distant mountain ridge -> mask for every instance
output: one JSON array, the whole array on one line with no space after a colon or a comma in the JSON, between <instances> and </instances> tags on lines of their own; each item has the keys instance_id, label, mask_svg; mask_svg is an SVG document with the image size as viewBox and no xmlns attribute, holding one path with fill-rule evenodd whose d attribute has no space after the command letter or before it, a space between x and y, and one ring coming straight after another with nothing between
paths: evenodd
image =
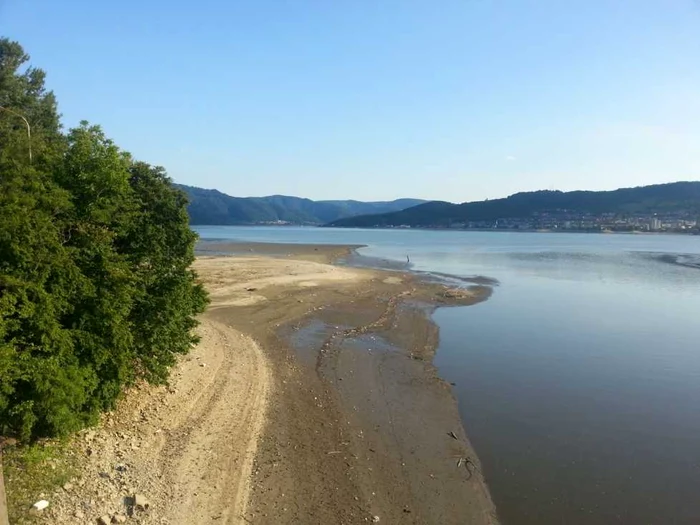
<instances>
[{"instance_id":1,"label":"distant mountain ridge","mask_svg":"<svg viewBox=\"0 0 700 525\"><path fill-rule=\"evenodd\" d=\"M680 222L683 218L694 221L700 216L700 182L678 182L673 183L605 191L541 191L518 193L505 198L457 204L436 201L426 203L400 211L340 219L327 225L338 227L425 227L522 228L557 227L559 223L593 226L597 224L616 224L615 219L622 224L636 225L656 215L673 217Z\"/></svg>"},{"instance_id":2,"label":"distant mountain ridge","mask_svg":"<svg viewBox=\"0 0 700 525\"><path fill-rule=\"evenodd\" d=\"M384 213L397 211L427 202L419 199L400 199L392 201L366 202L351 200L338 200L316 201L304 198L276 195L261 197L233 197L216 190L176 184L181 189L188 195L190 202L188 209L191 225L245 225L282 223L297 224L320 225L344 218L360 215Z\"/></svg>"}]
</instances>

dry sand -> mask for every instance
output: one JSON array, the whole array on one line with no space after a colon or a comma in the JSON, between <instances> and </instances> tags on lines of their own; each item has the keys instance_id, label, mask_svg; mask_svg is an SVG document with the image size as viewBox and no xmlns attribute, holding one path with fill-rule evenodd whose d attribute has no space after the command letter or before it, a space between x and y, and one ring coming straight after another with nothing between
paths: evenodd
<instances>
[{"instance_id":1,"label":"dry sand","mask_svg":"<svg viewBox=\"0 0 700 525\"><path fill-rule=\"evenodd\" d=\"M334 266L326 263L349 252L347 247L279 246L229 243L211 250L248 254L234 257L202 256L194 264L211 295L212 305L202 317L201 343L175 367L169 387L142 386L129 392L115 412L105 417L102 425L75 438L75 450L86 457L81 477L52 497L44 521L54 523L95 523L99 516L129 512L129 496L141 492L151 501L149 511L136 512L131 519L139 523L201 524L207 523L302 524L380 523L423 524L492 524L498 521L476 457L462 428L450 387L440 380L431 364L438 332L427 316L436 304L468 304L488 297L489 289L481 286L457 294L438 284L423 283L411 274Z\"/></svg>"},{"instance_id":2,"label":"dry sand","mask_svg":"<svg viewBox=\"0 0 700 525\"><path fill-rule=\"evenodd\" d=\"M131 513L130 496L143 494L151 504L148 512L136 512L133 517L140 523L241 523L249 500L251 470L266 411L270 381L269 365L258 344L250 338L205 316L200 327L201 343L176 366L168 386L156 388L147 386L130 390L116 411L106 416L101 427L82 433L74 442L74 450L85 457L82 475L61 492L49 498L51 506L46 514L46 521L52 523L95 523L100 516Z\"/></svg>"}]
</instances>

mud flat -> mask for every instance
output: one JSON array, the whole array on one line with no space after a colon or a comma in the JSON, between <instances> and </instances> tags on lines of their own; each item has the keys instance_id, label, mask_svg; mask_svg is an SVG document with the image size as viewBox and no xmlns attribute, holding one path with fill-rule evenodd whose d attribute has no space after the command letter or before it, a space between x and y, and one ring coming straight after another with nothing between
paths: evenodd
<instances>
[{"instance_id":1,"label":"mud flat","mask_svg":"<svg viewBox=\"0 0 700 525\"><path fill-rule=\"evenodd\" d=\"M348 255L354 247L225 243L216 252L251 253L255 256L199 257L197 268L216 299L210 317L257 340L270 364L272 383L265 424L258 444L253 473L251 498L245 519L253 523L359 523L364 522L432 524L497 523L496 513L476 456L462 426L450 385L439 379L432 362L439 334L429 315L436 306L466 305L487 299L492 289L478 282L456 289L404 272L333 266L328 262Z\"/></svg>"}]
</instances>

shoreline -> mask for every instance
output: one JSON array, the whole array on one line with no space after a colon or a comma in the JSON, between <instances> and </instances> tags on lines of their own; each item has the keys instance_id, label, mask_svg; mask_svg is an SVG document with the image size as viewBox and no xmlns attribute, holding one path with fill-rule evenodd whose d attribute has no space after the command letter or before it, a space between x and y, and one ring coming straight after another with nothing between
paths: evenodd
<instances>
[{"instance_id":1,"label":"shoreline","mask_svg":"<svg viewBox=\"0 0 700 525\"><path fill-rule=\"evenodd\" d=\"M670 231L662 230L658 231L632 230L561 229L553 228L531 229L509 228L461 228L439 227L404 227L396 226L356 227L330 226L322 224L293 224L281 225L259 224L251 224L213 225L197 224L193 227L216 226L225 226L255 228L313 228L338 229L383 230L389 231L397 230L437 231L472 232L524 233L557 233L623 235L661 235L694 236L700 235L700 231ZM254 244L276 244L272 242L258 242Z\"/></svg>"},{"instance_id":2,"label":"shoreline","mask_svg":"<svg viewBox=\"0 0 700 525\"><path fill-rule=\"evenodd\" d=\"M289 245L257 243L207 243L213 255L199 255L193 265L212 300L197 331L203 340L174 367L167 386L139 385L126 392L115 411L105 414L99 426L81 432L69 441L69 451L80 473L45 498L51 502L39 521L46 523L82 523L131 515L138 523L323 524L333 523L448 524L498 524L498 519L476 455L463 428L451 387L440 378L432 362L437 347L438 329L429 315L439 306L466 305L488 299L491 288L477 279L457 288L408 271L340 266L331 263L351 256L357 246ZM148 510L134 509L132 496L139 493L149 500Z\"/></svg>"},{"instance_id":3,"label":"shoreline","mask_svg":"<svg viewBox=\"0 0 700 525\"><path fill-rule=\"evenodd\" d=\"M475 453L464 430L450 386L439 377L432 362L438 343L438 329L430 315L437 307L473 304L488 298L491 288L478 280L466 288L453 288L413 272L329 265L354 253L355 246L289 245L226 242L226 250L232 253L273 256L292 275L296 264L322 264L322 268L351 278L325 280L313 267L301 273L295 287L281 275L252 288L248 297L229 297L225 303L237 303L235 319L226 307L214 310L215 318L253 337L265 351L273 372L270 406L255 462L252 498L246 520L253 523L355 523L380 519L382 523L499 523ZM247 255L199 258L198 264L253 264ZM223 247L209 242L207 246L221 252Z\"/></svg>"}]
</instances>

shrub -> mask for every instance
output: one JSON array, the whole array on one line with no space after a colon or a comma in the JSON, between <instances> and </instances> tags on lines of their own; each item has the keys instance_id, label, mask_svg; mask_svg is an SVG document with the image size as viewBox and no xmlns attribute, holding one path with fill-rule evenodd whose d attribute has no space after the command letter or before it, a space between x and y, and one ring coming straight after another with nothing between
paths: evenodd
<instances>
[{"instance_id":1,"label":"shrub","mask_svg":"<svg viewBox=\"0 0 700 525\"><path fill-rule=\"evenodd\" d=\"M190 268L196 236L189 227L184 194L175 189L163 169L135 161L106 137L100 128L86 123L62 135L53 94L44 90L44 73L34 68L20 69L28 59L18 44L0 38L0 105L13 111L0 111L0 433L14 433L24 438L65 435L95 421L100 412L113 407L124 387L141 378L154 382L164 382L177 354L185 353L196 340L191 332L206 304L206 295ZM19 113L31 123L33 159L28 158L29 139Z\"/></svg>"}]
</instances>

